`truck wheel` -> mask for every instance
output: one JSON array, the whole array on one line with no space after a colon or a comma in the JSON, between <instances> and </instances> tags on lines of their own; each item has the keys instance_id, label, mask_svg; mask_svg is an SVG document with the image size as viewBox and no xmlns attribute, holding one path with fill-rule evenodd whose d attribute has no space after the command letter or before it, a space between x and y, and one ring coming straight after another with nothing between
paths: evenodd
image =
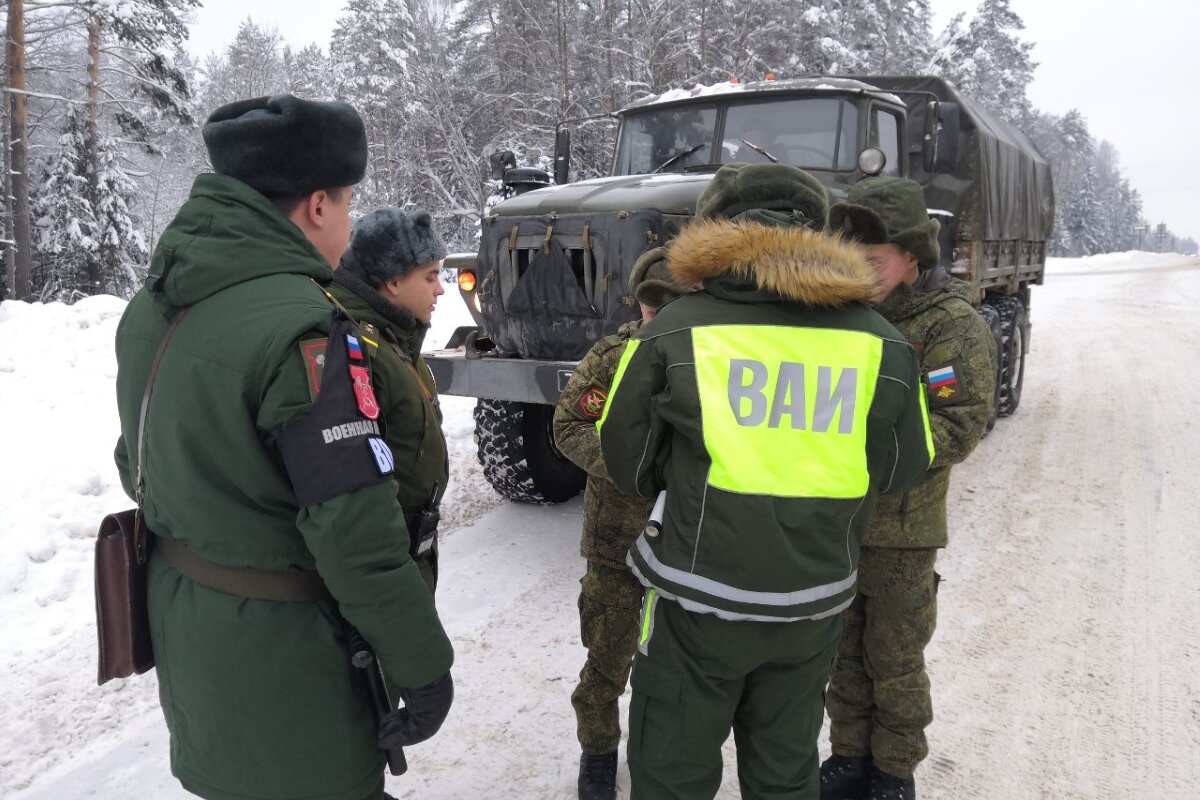
<instances>
[{"instance_id":1,"label":"truck wheel","mask_svg":"<svg viewBox=\"0 0 1200 800\"><path fill-rule=\"evenodd\" d=\"M587 474L562 456L553 445L552 434L553 406L504 401L480 398L474 411L477 452L486 478L496 491L510 501L539 504L561 503L575 496L583 489Z\"/></svg>"},{"instance_id":2,"label":"truck wheel","mask_svg":"<svg viewBox=\"0 0 1200 800\"><path fill-rule=\"evenodd\" d=\"M998 353L1002 351L1003 338L999 312L992 304L984 303L979 308L979 312L987 324L994 338ZM994 394L992 408L984 433L991 431L995 425L999 412L1001 372L998 364L996 375L996 388Z\"/></svg>"},{"instance_id":3,"label":"truck wheel","mask_svg":"<svg viewBox=\"0 0 1200 800\"><path fill-rule=\"evenodd\" d=\"M1000 416L1010 416L1016 411L1020 403L1023 381L1026 351L1024 337L1025 309L1017 297L1006 296L998 299L996 306L1000 319L1002 341L999 353L1000 368L998 412Z\"/></svg>"}]
</instances>

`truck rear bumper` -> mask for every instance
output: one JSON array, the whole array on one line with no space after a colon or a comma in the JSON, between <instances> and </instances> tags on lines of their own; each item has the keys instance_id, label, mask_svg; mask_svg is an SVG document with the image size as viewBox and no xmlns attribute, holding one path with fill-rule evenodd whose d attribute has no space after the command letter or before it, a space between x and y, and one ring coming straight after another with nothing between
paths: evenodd
<instances>
[{"instance_id":1,"label":"truck rear bumper","mask_svg":"<svg viewBox=\"0 0 1200 800\"><path fill-rule=\"evenodd\" d=\"M443 349L422 354L436 380L438 392L442 394L551 405L557 402L578 362L496 357L467 358L462 349Z\"/></svg>"}]
</instances>

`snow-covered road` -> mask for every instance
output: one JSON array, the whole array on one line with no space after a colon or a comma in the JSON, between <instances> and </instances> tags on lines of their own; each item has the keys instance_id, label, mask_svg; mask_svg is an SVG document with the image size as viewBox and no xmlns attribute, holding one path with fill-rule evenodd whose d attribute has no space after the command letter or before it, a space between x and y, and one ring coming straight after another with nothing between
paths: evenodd
<instances>
[{"instance_id":1,"label":"snow-covered road","mask_svg":"<svg viewBox=\"0 0 1200 800\"><path fill-rule=\"evenodd\" d=\"M1054 261L1045 286L1034 289L1032 346L1021 409L999 424L968 463L956 469L951 498L952 545L941 557L940 627L929 652L937 718L930 731L931 756L917 773L922 798L1150 798L1172 800L1195 797L1200 777L1200 551L1193 534L1200 522L1200 260L1141 253ZM22 446L74 443L56 429L55 414L98 429L57 472L42 450L5 449L0 468L0 502L9 523L0 532L0 704L0 795L13 800L187 798L168 773L165 730L155 704L154 676L95 689L88 556L97 511L124 506L108 457L115 430L110 399L112 319L108 309L0 309L0 333L8 346L17 323L64 325L92 391L52 391L57 408L27 399L45 380L30 357L0 354L0 419L33 417ZM542 509L504 504L485 488L471 460L469 401L447 400L447 427L454 455L458 527L445 538L439 606L457 647L456 706L442 734L409 752L410 774L388 782L393 795L423 799L572 798L577 758L569 696L582 658L575 615L580 503ZM721 798L737 798L731 743Z\"/></svg>"}]
</instances>

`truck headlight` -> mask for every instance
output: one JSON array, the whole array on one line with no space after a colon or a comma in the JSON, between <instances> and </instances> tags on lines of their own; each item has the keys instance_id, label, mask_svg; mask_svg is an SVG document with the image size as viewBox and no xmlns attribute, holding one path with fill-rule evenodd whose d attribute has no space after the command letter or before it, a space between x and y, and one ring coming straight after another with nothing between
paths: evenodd
<instances>
[{"instance_id":1,"label":"truck headlight","mask_svg":"<svg viewBox=\"0 0 1200 800\"><path fill-rule=\"evenodd\" d=\"M474 291L476 284L476 276L474 270L460 270L458 276L458 284L461 291L468 293Z\"/></svg>"}]
</instances>

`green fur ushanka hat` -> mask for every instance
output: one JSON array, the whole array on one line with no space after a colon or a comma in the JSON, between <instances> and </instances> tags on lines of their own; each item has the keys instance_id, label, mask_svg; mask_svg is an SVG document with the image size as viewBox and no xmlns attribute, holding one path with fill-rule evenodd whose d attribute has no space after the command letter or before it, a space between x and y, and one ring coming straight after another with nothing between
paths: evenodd
<instances>
[{"instance_id":1,"label":"green fur ushanka hat","mask_svg":"<svg viewBox=\"0 0 1200 800\"><path fill-rule=\"evenodd\" d=\"M904 178L878 177L862 180L851 187L845 202L834 204L830 210L830 231L841 233L849 239L868 245L891 243L914 255L921 269L929 269L937 265L940 254L938 240L939 222L929 217L922 188L917 182Z\"/></svg>"},{"instance_id":2,"label":"green fur ushanka hat","mask_svg":"<svg viewBox=\"0 0 1200 800\"><path fill-rule=\"evenodd\" d=\"M215 173L238 179L267 196L299 196L319 190L352 186L363 179L367 162L367 141L363 122L357 111L347 103L308 101L289 95L275 95L234 102L220 107L211 114L203 127L202 133Z\"/></svg>"},{"instance_id":3,"label":"green fur ushanka hat","mask_svg":"<svg viewBox=\"0 0 1200 800\"><path fill-rule=\"evenodd\" d=\"M674 280L667 266L666 247L657 247L643 253L636 261L630 274L629 287L635 298L640 302L657 309L674 299L694 290L679 285Z\"/></svg>"},{"instance_id":4,"label":"green fur ushanka hat","mask_svg":"<svg viewBox=\"0 0 1200 800\"><path fill-rule=\"evenodd\" d=\"M696 218L742 219L778 226L800 225L815 230L824 230L828 219L828 196L824 185L810 174L794 166L780 163L762 164L733 163L722 166L697 201Z\"/></svg>"}]
</instances>

